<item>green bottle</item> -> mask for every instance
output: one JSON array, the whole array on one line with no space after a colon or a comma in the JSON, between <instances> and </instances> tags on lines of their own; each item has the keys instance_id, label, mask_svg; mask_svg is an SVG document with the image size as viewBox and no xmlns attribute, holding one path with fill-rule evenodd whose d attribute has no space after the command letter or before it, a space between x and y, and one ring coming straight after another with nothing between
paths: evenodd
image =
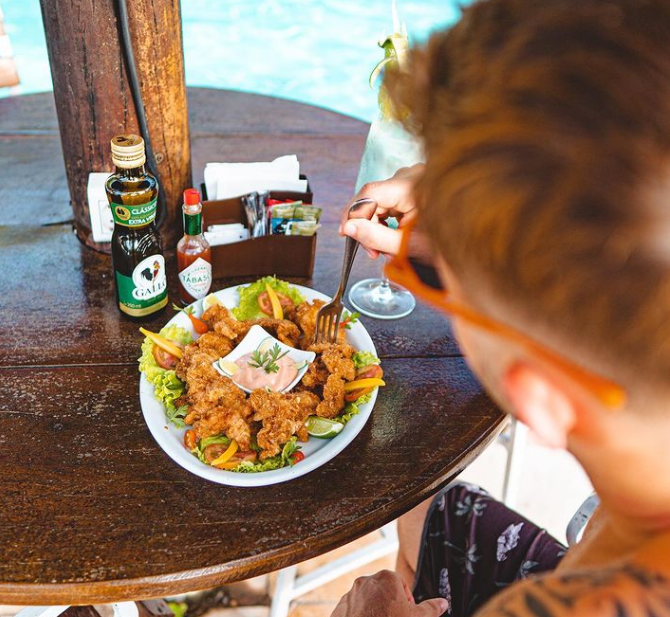
<instances>
[{"instance_id":1,"label":"green bottle","mask_svg":"<svg viewBox=\"0 0 670 617\"><path fill-rule=\"evenodd\" d=\"M165 260L163 255L160 236L155 224L157 207L158 185L157 179L145 169L146 156L143 139L137 135L118 135L111 140L112 159L117 171L106 180L106 192L114 220L114 228L111 245L117 301L120 311L132 318L142 320L164 309L168 302Z\"/></svg>"}]
</instances>

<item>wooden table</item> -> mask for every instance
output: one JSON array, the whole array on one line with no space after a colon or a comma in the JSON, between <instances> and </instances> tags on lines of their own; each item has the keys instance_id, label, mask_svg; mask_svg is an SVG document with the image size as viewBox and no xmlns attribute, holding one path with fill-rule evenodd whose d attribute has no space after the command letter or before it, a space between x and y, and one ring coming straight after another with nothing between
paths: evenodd
<instances>
[{"instance_id":1,"label":"wooden table","mask_svg":"<svg viewBox=\"0 0 670 617\"><path fill-rule=\"evenodd\" d=\"M394 322L364 320L384 362L388 385L379 396L372 418L357 439L333 461L296 481L259 489L237 489L207 482L178 467L156 445L143 421L139 405L137 360L141 338L136 325L122 318L115 305L109 257L82 247L73 234L56 118L51 94L0 99L0 384L0 495L0 604L87 604L154 597L201 589L271 571L333 549L385 524L428 497L473 460L501 429L503 417L469 372L442 317L420 305L410 317ZM281 154L297 153L325 215L313 280L299 282L333 294L338 281L343 244L335 231L340 209L351 195L368 125L322 109L272 98L197 88L189 93L195 179L200 180L205 162L269 160ZM379 265L360 255L351 281L379 273ZM169 252L171 295L177 291L173 252ZM169 310L147 326L156 330L171 316ZM241 281L217 280L215 289Z\"/></svg>"}]
</instances>

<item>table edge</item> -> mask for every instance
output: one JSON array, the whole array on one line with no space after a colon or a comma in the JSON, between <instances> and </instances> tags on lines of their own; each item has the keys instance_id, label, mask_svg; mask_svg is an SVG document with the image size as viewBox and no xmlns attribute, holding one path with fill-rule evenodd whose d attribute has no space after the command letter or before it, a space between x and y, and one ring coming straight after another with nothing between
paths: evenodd
<instances>
[{"instance_id":1,"label":"table edge","mask_svg":"<svg viewBox=\"0 0 670 617\"><path fill-rule=\"evenodd\" d=\"M183 593L211 588L261 575L299 563L335 549L379 528L413 508L445 486L474 460L500 433L504 427L507 416L501 410L498 416L471 446L454 461L450 468L444 470L404 497L352 523L343 524L336 533L330 532L310 539L309 546L305 543L302 549L291 546L282 547L262 555L249 557L236 561L204 568L148 577L80 583L42 584L0 583L0 603L11 605L83 605L107 603L130 600L136 601L173 596Z\"/></svg>"}]
</instances>

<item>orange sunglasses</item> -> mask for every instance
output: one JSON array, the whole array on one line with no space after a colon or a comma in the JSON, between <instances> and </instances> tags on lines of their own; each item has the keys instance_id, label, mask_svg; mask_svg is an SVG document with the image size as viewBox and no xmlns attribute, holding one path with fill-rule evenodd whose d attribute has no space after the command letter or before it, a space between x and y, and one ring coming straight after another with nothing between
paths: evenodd
<instances>
[{"instance_id":1,"label":"orange sunglasses","mask_svg":"<svg viewBox=\"0 0 670 617\"><path fill-rule=\"evenodd\" d=\"M536 341L515 329L499 322L468 307L450 300L446 290L433 287L423 281L412 264L410 257L410 235L416 224L416 219L402 228L402 239L398 254L386 263L385 272L388 277L444 313L460 318L481 329L507 339L521 346L538 358L559 369L565 374L595 396L601 403L610 408L620 408L626 401L626 391L618 384L577 364L561 355L543 346Z\"/></svg>"}]
</instances>

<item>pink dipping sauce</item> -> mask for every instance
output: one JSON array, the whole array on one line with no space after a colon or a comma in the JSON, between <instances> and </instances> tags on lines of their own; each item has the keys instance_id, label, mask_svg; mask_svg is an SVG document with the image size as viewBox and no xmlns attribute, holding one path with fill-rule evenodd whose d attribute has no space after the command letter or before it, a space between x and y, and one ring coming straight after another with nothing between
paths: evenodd
<instances>
[{"instance_id":1,"label":"pink dipping sauce","mask_svg":"<svg viewBox=\"0 0 670 617\"><path fill-rule=\"evenodd\" d=\"M232 376L232 380L237 384L250 390L261 389L267 388L276 392L280 392L286 388L298 376L298 369L296 364L290 357L286 356L281 357L277 362L279 368L276 373L267 373L264 369L251 366L249 364L252 354L250 353L242 356L235 361L235 364L241 368Z\"/></svg>"}]
</instances>

